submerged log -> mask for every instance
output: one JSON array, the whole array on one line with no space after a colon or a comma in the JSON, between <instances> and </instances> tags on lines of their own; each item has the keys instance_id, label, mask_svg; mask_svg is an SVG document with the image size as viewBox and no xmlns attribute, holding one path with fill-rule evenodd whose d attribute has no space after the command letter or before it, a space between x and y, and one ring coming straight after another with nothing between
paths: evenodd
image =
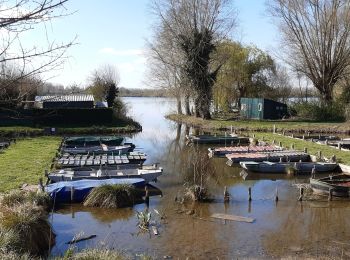
<instances>
[{"instance_id":1,"label":"submerged log","mask_svg":"<svg viewBox=\"0 0 350 260\"><path fill-rule=\"evenodd\" d=\"M212 214L211 217L214 218L227 220L243 222L252 223L256 220L253 218L246 217L234 215L224 214L218 213L214 213L216 214Z\"/></svg>"}]
</instances>

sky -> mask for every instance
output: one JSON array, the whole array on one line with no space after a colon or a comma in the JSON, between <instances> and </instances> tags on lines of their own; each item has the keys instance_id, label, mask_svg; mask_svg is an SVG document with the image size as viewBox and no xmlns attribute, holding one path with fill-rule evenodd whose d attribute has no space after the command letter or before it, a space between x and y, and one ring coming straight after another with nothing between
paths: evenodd
<instances>
[{"instance_id":1,"label":"sky","mask_svg":"<svg viewBox=\"0 0 350 260\"><path fill-rule=\"evenodd\" d=\"M102 0L98 1L88 0L70 0L66 5L66 11L73 14L58 19L43 27L28 33L25 39L25 44L39 45L44 42L44 38L49 33L49 39L57 43L68 42L76 37L76 44L69 49L67 54L69 58L62 69L53 71L43 76L50 82L67 86L75 84L83 87L88 84L89 76L96 69L106 64L116 67L120 76L120 86L128 88L139 88L150 87L152 84L145 84L145 79L147 68L147 60L145 56L146 41L152 39L152 25L154 25L154 17L151 12L150 5L151 0ZM238 19L238 25L234 32L234 39L246 44L253 44L262 49L271 53L277 48L278 38L278 33L270 18L266 14L265 0L235 0L234 5L237 11Z\"/></svg>"}]
</instances>

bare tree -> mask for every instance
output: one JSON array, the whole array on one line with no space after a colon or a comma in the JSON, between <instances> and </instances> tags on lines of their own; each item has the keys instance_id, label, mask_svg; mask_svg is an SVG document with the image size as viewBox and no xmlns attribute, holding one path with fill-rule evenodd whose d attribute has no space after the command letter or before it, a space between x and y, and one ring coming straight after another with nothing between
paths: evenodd
<instances>
[{"instance_id":1,"label":"bare tree","mask_svg":"<svg viewBox=\"0 0 350 260\"><path fill-rule=\"evenodd\" d=\"M287 49L286 61L298 72L308 77L315 87L320 93L324 102L331 102L333 98L333 90L335 85L344 75L346 69L350 64L350 2L347 0L268 0L268 6L269 10L273 16L279 19L280 23L280 29L283 39L283 44Z\"/></svg>"},{"instance_id":2,"label":"bare tree","mask_svg":"<svg viewBox=\"0 0 350 260\"><path fill-rule=\"evenodd\" d=\"M74 44L74 40L64 43L56 43L50 40L46 28L54 19L68 15L67 11L64 5L69 0L20 0L16 1L8 0L0 0L0 79L2 83L0 86L0 90L3 94L1 98L8 97L0 103L7 105L8 107L11 102L15 103L9 106L21 106L15 102L23 102L25 96L32 95L34 88L28 88L26 93L22 87L24 82L34 81L26 78L37 77L38 74L58 68L65 61L67 49ZM35 45L27 46L21 37L40 26L43 26L46 39L44 45ZM12 93L18 93L17 97Z\"/></svg>"},{"instance_id":3,"label":"bare tree","mask_svg":"<svg viewBox=\"0 0 350 260\"><path fill-rule=\"evenodd\" d=\"M212 89L218 71L220 67L211 68L211 55L215 49L218 40L230 33L235 23L235 20L229 0L159 0L154 2L153 7L154 14L159 18L159 25L154 28L164 33L155 35L155 42L162 41L161 37L165 35L172 42L171 46L175 49L178 56L181 62L175 65L180 67L180 75L185 76L186 80L181 80L186 83L194 94L194 100L197 117L210 118L210 108L212 97ZM156 47L154 51L159 51Z\"/></svg>"}]
</instances>

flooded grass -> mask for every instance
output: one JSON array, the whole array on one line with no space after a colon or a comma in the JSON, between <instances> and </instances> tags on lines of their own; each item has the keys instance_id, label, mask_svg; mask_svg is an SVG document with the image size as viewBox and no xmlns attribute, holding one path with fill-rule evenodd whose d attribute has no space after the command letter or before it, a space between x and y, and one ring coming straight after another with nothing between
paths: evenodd
<instances>
[{"instance_id":1,"label":"flooded grass","mask_svg":"<svg viewBox=\"0 0 350 260\"><path fill-rule=\"evenodd\" d=\"M87 197L84 202L84 206L92 207L111 208L116 208L129 207L134 205L136 200L141 198L140 197L133 185L119 184L114 185L104 185L95 188L91 191Z\"/></svg>"},{"instance_id":2,"label":"flooded grass","mask_svg":"<svg viewBox=\"0 0 350 260\"><path fill-rule=\"evenodd\" d=\"M58 147L61 140L59 137L37 137L35 138L29 138L18 140L14 143L0 155L0 192L8 191L15 188L18 188L25 183L30 184L37 184L40 177L43 177L45 169L49 169Z\"/></svg>"}]
</instances>

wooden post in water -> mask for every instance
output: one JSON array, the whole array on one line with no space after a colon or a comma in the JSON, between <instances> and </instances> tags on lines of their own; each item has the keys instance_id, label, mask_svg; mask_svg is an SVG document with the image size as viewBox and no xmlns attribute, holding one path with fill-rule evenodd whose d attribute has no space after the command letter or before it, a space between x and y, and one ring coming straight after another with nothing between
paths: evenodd
<instances>
[{"instance_id":1,"label":"wooden post in water","mask_svg":"<svg viewBox=\"0 0 350 260\"><path fill-rule=\"evenodd\" d=\"M302 187L300 187L299 192L299 196L298 201L302 201L303 196L304 192L304 188Z\"/></svg>"},{"instance_id":2,"label":"wooden post in water","mask_svg":"<svg viewBox=\"0 0 350 260\"><path fill-rule=\"evenodd\" d=\"M342 143L338 142L338 149L341 150L341 144Z\"/></svg>"},{"instance_id":3,"label":"wooden post in water","mask_svg":"<svg viewBox=\"0 0 350 260\"><path fill-rule=\"evenodd\" d=\"M227 186L225 186L224 189L224 200L225 204L227 202L229 202L230 198L230 196L227 190Z\"/></svg>"},{"instance_id":4,"label":"wooden post in water","mask_svg":"<svg viewBox=\"0 0 350 260\"><path fill-rule=\"evenodd\" d=\"M248 200L251 201L252 201L252 194L251 187L249 187L248 190Z\"/></svg>"},{"instance_id":5,"label":"wooden post in water","mask_svg":"<svg viewBox=\"0 0 350 260\"><path fill-rule=\"evenodd\" d=\"M307 147L304 147L304 153L307 153L308 151Z\"/></svg>"},{"instance_id":6,"label":"wooden post in water","mask_svg":"<svg viewBox=\"0 0 350 260\"><path fill-rule=\"evenodd\" d=\"M276 187L275 198L276 203L279 199L278 196L278 187Z\"/></svg>"},{"instance_id":7,"label":"wooden post in water","mask_svg":"<svg viewBox=\"0 0 350 260\"><path fill-rule=\"evenodd\" d=\"M329 188L329 192L328 201L332 201L333 193L333 189L331 188Z\"/></svg>"},{"instance_id":8,"label":"wooden post in water","mask_svg":"<svg viewBox=\"0 0 350 260\"><path fill-rule=\"evenodd\" d=\"M74 188L75 187L71 186L71 202L74 202Z\"/></svg>"},{"instance_id":9,"label":"wooden post in water","mask_svg":"<svg viewBox=\"0 0 350 260\"><path fill-rule=\"evenodd\" d=\"M149 193L148 186L145 186L145 202L147 206L148 208L149 206Z\"/></svg>"},{"instance_id":10,"label":"wooden post in water","mask_svg":"<svg viewBox=\"0 0 350 260\"><path fill-rule=\"evenodd\" d=\"M279 141L279 147L282 147L282 143L283 142Z\"/></svg>"}]
</instances>

